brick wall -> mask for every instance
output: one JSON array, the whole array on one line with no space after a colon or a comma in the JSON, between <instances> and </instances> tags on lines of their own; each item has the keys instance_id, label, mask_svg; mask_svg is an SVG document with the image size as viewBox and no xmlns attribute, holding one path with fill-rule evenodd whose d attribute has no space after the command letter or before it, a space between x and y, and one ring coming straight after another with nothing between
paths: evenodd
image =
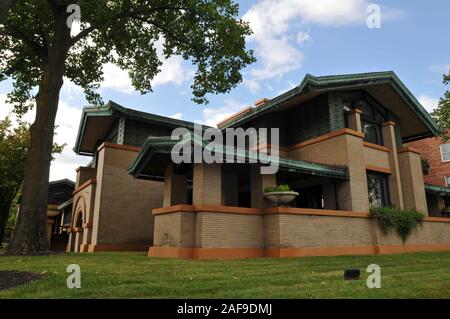
<instances>
[{"instance_id":1,"label":"brick wall","mask_svg":"<svg viewBox=\"0 0 450 319\"><path fill-rule=\"evenodd\" d=\"M450 250L450 221L440 218L427 218L422 227L417 227L408 239L405 245L395 231L385 236L381 231L376 220L369 218L367 214L338 211L308 210L291 208L275 212L272 208L259 210L243 209L242 213L231 212L227 213L224 206L217 210L208 211L191 206L185 206L191 208L187 211L177 210L171 212L159 213L155 214L155 237L154 244L156 248L192 249L197 250L197 256L207 256L209 251L214 250L219 258L236 255L239 251L245 254L245 250L252 249L251 256L257 255L254 249L260 249L260 256L266 255L266 250L272 257L274 250L291 250L290 255L309 255L387 253L434 250ZM231 207L230 211L239 209ZM216 253L221 250L221 254ZM198 252L203 251L203 255Z\"/></svg>"},{"instance_id":2,"label":"brick wall","mask_svg":"<svg viewBox=\"0 0 450 319\"><path fill-rule=\"evenodd\" d=\"M93 222L92 245L133 244L151 244L153 239L153 217L151 213L152 209L162 206L163 188L163 183L136 179L127 173L127 168L137 155L137 151L129 148L121 148L106 146L100 150L97 171L97 186L96 190Z\"/></svg>"},{"instance_id":3,"label":"brick wall","mask_svg":"<svg viewBox=\"0 0 450 319\"><path fill-rule=\"evenodd\" d=\"M429 175L424 175L424 179L425 183L438 185L442 186L446 186L445 176L450 175L450 162L442 162L440 150L440 145L443 144L442 140L438 138L427 138L429 139L424 139L410 143L410 147L411 146L417 149L421 152L422 158L428 159L430 166ZM450 141L446 142L450 144Z\"/></svg>"}]
</instances>

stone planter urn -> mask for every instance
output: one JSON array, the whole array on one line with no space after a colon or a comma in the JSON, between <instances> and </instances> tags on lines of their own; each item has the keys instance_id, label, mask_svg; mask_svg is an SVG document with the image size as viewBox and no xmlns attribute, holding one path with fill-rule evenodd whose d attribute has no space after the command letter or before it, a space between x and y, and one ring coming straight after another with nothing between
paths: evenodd
<instances>
[{"instance_id":1,"label":"stone planter urn","mask_svg":"<svg viewBox=\"0 0 450 319\"><path fill-rule=\"evenodd\" d=\"M294 200L299 194L298 192L288 191L281 191L276 192L267 192L263 194L264 198L271 202L273 206L277 207L278 206L288 206L288 204Z\"/></svg>"}]
</instances>

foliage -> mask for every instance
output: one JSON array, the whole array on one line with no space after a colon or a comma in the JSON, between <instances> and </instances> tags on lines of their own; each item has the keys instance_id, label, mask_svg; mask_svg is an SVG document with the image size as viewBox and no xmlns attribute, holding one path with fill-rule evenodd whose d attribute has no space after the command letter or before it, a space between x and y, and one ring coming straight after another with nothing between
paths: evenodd
<instances>
[{"instance_id":1,"label":"foliage","mask_svg":"<svg viewBox=\"0 0 450 319\"><path fill-rule=\"evenodd\" d=\"M87 99L92 104L100 106L103 102L97 90L103 79L103 66L109 63L129 72L133 87L143 94L152 91L152 82L161 69L162 61L172 56L178 56L191 62L195 69L191 86L194 102L207 103L207 94L227 93L242 80L241 70L255 60L252 51L245 49L245 39L252 33L247 23L238 18L239 6L230 0L80 0L75 2L70 0L15 0L5 16L0 16L0 81L8 79L12 81L13 89L8 95L8 102L14 104L16 113L22 115L36 104L36 119L31 128L31 137L23 185L23 203L16 227L14 239L8 251L14 254L40 253L48 250L48 241L45 235L46 196L55 121L60 91L65 78L83 88ZM81 11L80 33L71 36L72 19L77 16L77 11Z\"/></svg>"},{"instance_id":2,"label":"foliage","mask_svg":"<svg viewBox=\"0 0 450 319\"><path fill-rule=\"evenodd\" d=\"M418 225L422 225L424 217L424 214L419 212L415 210L404 210L393 207L378 207L376 208L370 208L370 216L376 218L380 226L383 233L387 236L391 230L395 229L397 233L401 238L404 244L412 232Z\"/></svg>"},{"instance_id":3,"label":"foliage","mask_svg":"<svg viewBox=\"0 0 450 319\"><path fill-rule=\"evenodd\" d=\"M428 160L424 158L421 159L422 171L424 175L428 175L429 173L430 165Z\"/></svg>"},{"instance_id":4,"label":"foliage","mask_svg":"<svg viewBox=\"0 0 450 319\"><path fill-rule=\"evenodd\" d=\"M292 191L288 184L281 184L283 185L274 186L270 186L265 188L265 192L267 193L274 192L287 192Z\"/></svg>"},{"instance_id":5,"label":"foliage","mask_svg":"<svg viewBox=\"0 0 450 319\"><path fill-rule=\"evenodd\" d=\"M189 60L197 67L192 85L193 101L200 103L207 103L205 95L209 93L226 93L242 80L241 69L255 61L252 51L245 49L245 37L252 34L248 24L237 17L239 13L239 6L230 0L114 0L80 0L75 2L81 9L81 32L60 48L61 53L67 52L65 59L65 76L84 89L88 102L98 105L103 103L97 90L103 78L103 64L112 63L129 72L134 87L142 93L152 92L152 79L160 72L163 57L168 58L173 55L180 55L184 60ZM67 19L66 7L74 1L21 0L17 2L0 26L0 80L13 77L13 90L9 95L9 101L16 104L18 113L24 113L31 107L32 89L41 83L43 73L50 61L49 48L56 44L56 33L69 31L55 29L59 18Z\"/></svg>"},{"instance_id":6,"label":"foliage","mask_svg":"<svg viewBox=\"0 0 450 319\"><path fill-rule=\"evenodd\" d=\"M14 199L18 200L17 196L23 181L25 170L25 162L29 146L30 138L29 124L19 120L17 125L13 126L9 117L0 121L0 237L3 237L5 226L9 227L5 237L8 237L10 228L15 219L11 220L11 216L16 214L17 207L10 207ZM59 145L55 143L53 147L53 153L61 153L65 145Z\"/></svg>"},{"instance_id":7,"label":"foliage","mask_svg":"<svg viewBox=\"0 0 450 319\"><path fill-rule=\"evenodd\" d=\"M448 89L444 94L444 96L439 100L438 108L434 110L431 114L433 118L436 122L441 132L441 138L446 142L450 137L449 133L450 127L450 92ZM448 85L450 81L450 70L449 73L443 76L443 84Z\"/></svg>"}]
</instances>

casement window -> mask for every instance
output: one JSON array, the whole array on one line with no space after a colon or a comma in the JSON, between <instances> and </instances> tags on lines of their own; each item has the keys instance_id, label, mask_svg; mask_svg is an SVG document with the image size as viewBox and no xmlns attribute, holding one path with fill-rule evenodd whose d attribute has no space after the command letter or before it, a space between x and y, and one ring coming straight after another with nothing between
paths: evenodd
<instances>
[{"instance_id":1,"label":"casement window","mask_svg":"<svg viewBox=\"0 0 450 319\"><path fill-rule=\"evenodd\" d=\"M368 103L364 100L359 100L354 103L354 107L362 110L361 119L362 130L365 135L364 140L368 142L380 145L383 145L382 130L382 126L386 121L386 115L383 113L384 111L377 107Z\"/></svg>"},{"instance_id":2,"label":"casement window","mask_svg":"<svg viewBox=\"0 0 450 319\"><path fill-rule=\"evenodd\" d=\"M450 161L450 143L448 144L444 144L440 145L441 156L442 162L446 162Z\"/></svg>"},{"instance_id":3,"label":"casement window","mask_svg":"<svg viewBox=\"0 0 450 319\"><path fill-rule=\"evenodd\" d=\"M385 207L390 204L389 195L387 175L372 172L368 172L367 175L368 190L369 202L369 207Z\"/></svg>"},{"instance_id":4,"label":"casement window","mask_svg":"<svg viewBox=\"0 0 450 319\"><path fill-rule=\"evenodd\" d=\"M446 175L448 176L445 176L446 185L449 186L450 186L450 175Z\"/></svg>"}]
</instances>

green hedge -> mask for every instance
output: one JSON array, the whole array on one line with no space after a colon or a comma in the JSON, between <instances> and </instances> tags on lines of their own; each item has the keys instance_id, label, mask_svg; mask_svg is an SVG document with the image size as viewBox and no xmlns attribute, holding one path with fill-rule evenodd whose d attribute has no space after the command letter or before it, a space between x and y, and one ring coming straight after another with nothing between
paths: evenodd
<instances>
[{"instance_id":1,"label":"green hedge","mask_svg":"<svg viewBox=\"0 0 450 319\"><path fill-rule=\"evenodd\" d=\"M378 208L370 208L370 216L376 218L385 236L389 235L389 232L395 229L397 233L402 239L403 243L405 243L412 232L418 225L422 225L424 217L424 214L415 210L403 210L393 207L382 207Z\"/></svg>"}]
</instances>

